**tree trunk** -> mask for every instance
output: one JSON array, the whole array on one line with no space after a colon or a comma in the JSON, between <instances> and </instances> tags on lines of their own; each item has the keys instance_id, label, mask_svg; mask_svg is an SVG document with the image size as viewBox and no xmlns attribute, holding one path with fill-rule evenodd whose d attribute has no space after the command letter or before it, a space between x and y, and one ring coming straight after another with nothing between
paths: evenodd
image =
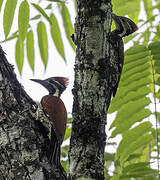
<instances>
[{"instance_id":1,"label":"tree trunk","mask_svg":"<svg viewBox=\"0 0 160 180\"><path fill-rule=\"evenodd\" d=\"M12 65L9 64L1 47L0 48L0 179L7 180L15 179L18 180L40 180L44 179L49 180L63 180L67 178L64 173L60 167L52 166L52 168L48 162L47 155L48 145L49 143L47 130L40 121L46 117L41 112L41 115L37 117L37 113L35 113L37 109L37 105L26 93L23 88L19 83L16 78Z\"/></svg>"},{"instance_id":2,"label":"tree trunk","mask_svg":"<svg viewBox=\"0 0 160 180\"><path fill-rule=\"evenodd\" d=\"M73 114L72 132L70 144L69 157L69 179L75 179L79 177L86 177L100 180L104 180L104 152L106 137L105 131L106 115L110 102L112 91L112 74L110 66L111 62L110 55L110 47L109 40L111 21L111 4L110 0L77 0L77 6L78 12L75 25L75 29L74 40L77 46L75 68L75 79L73 91L74 98L73 107Z\"/></svg>"}]
</instances>

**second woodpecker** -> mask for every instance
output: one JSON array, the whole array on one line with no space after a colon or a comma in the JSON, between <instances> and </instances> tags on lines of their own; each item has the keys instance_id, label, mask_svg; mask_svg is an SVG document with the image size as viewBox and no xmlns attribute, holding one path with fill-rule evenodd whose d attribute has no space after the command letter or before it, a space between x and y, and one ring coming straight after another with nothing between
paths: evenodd
<instances>
[{"instance_id":1,"label":"second woodpecker","mask_svg":"<svg viewBox=\"0 0 160 180\"><path fill-rule=\"evenodd\" d=\"M67 116L67 112L65 106L63 102L60 98L61 94L63 93L66 88L68 84L68 78L62 77L52 77L44 80L36 79L31 79L31 80L40 84L46 88L49 92L49 95L45 95L41 100L41 105L44 112L48 119L50 124L51 124L51 137L49 149L49 161L52 165L53 162L55 165L60 165L60 148L63 141L66 129Z\"/></svg>"},{"instance_id":2,"label":"second woodpecker","mask_svg":"<svg viewBox=\"0 0 160 180\"><path fill-rule=\"evenodd\" d=\"M122 16L118 16L113 13L112 14L112 19L114 20L116 28L115 30L111 32L110 40L110 44L112 48L110 57L111 61L110 59L111 64L112 76L111 80L112 82L112 87L113 97L116 94L121 75L124 62L124 45L123 40L122 38L131 34L135 32L138 28L136 24L130 19L126 17Z\"/></svg>"}]
</instances>

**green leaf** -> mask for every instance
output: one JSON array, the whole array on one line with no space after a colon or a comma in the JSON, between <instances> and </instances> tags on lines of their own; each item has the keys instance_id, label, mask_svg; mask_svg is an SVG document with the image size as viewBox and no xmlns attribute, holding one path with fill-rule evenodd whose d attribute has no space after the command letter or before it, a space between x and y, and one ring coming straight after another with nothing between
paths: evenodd
<instances>
[{"instance_id":1,"label":"green leaf","mask_svg":"<svg viewBox=\"0 0 160 180\"><path fill-rule=\"evenodd\" d=\"M61 156L63 157L67 157L69 149L69 146L67 145L62 147L61 148Z\"/></svg>"},{"instance_id":2,"label":"green leaf","mask_svg":"<svg viewBox=\"0 0 160 180\"><path fill-rule=\"evenodd\" d=\"M132 172L144 169L149 167L150 163L151 162L137 162L139 163L134 163L129 165L124 168L123 169L123 173L130 174Z\"/></svg>"},{"instance_id":3,"label":"green leaf","mask_svg":"<svg viewBox=\"0 0 160 180\"><path fill-rule=\"evenodd\" d=\"M69 12L66 6L64 5L66 4L60 4L59 7L62 17L63 21L64 28L65 30L66 36L70 44L74 51L75 51L76 48L74 43L73 42L71 38L71 36L74 32L74 28L73 28Z\"/></svg>"},{"instance_id":4,"label":"green leaf","mask_svg":"<svg viewBox=\"0 0 160 180\"><path fill-rule=\"evenodd\" d=\"M67 124L70 123L71 125L72 121L72 118L68 118L67 120Z\"/></svg>"},{"instance_id":5,"label":"green leaf","mask_svg":"<svg viewBox=\"0 0 160 180\"><path fill-rule=\"evenodd\" d=\"M130 35L123 38L123 40L125 44L131 41L132 42L131 40L137 36L137 34L135 33L131 34Z\"/></svg>"},{"instance_id":6,"label":"green leaf","mask_svg":"<svg viewBox=\"0 0 160 180\"><path fill-rule=\"evenodd\" d=\"M156 112L155 115L155 117L156 115L158 120L160 123L160 112Z\"/></svg>"},{"instance_id":7,"label":"green leaf","mask_svg":"<svg viewBox=\"0 0 160 180\"><path fill-rule=\"evenodd\" d=\"M150 72L151 75L151 62L150 64L151 60L151 57L147 57L145 58L144 58L140 60L136 61L138 60L136 60L128 64L125 64L124 67L122 74L121 81L123 83L125 83L125 79L126 81L131 76L138 75L136 74L144 71L149 72ZM141 79L143 77L142 75Z\"/></svg>"},{"instance_id":8,"label":"green leaf","mask_svg":"<svg viewBox=\"0 0 160 180\"><path fill-rule=\"evenodd\" d=\"M16 31L16 32L11 35L11 36L4 40L0 42L1 43L6 42L10 40L14 39L18 37L18 31Z\"/></svg>"},{"instance_id":9,"label":"green leaf","mask_svg":"<svg viewBox=\"0 0 160 180\"><path fill-rule=\"evenodd\" d=\"M148 178L150 175L150 177L148 180L152 180L150 178L151 178L154 176L156 177L158 175L158 171L154 169L152 169L149 167L144 166L139 166L139 163L135 163L137 164L132 164L135 165L135 167L133 166L133 167L132 171L130 168L130 171L126 172L123 174L122 175L120 179L129 177L131 178L146 177ZM141 164L143 165L145 163Z\"/></svg>"},{"instance_id":10,"label":"green leaf","mask_svg":"<svg viewBox=\"0 0 160 180\"><path fill-rule=\"evenodd\" d=\"M131 59L131 62L129 63L125 63L123 69L122 74L123 76L123 72L124 73L128 71L134 69L132 68L137 68L137 66L143 66L143 64L144 64L151 61L151 58L148 56L145 57L140 59L135 60L137 59ZM127 57L126 55L125 62L127 61Z\"/></svg>"},{"instance_id":11,"label":"green leaf","mask_svg":"<svg viewBox=\"0 0 160 180\"><path fill-rule=\"evenodd\" d=\"M29 64L33 72L34 70L34 39L32 30L30 30L27 35L26 47L27 49L27 56Z\"/></svg>"},{"instance_id":12,"label":"green leaf","mask_svg":"<svg viewBox=\"0 0 160 180\"><path fill-rule=\"evenodd\" d=\"M117 110L121 108L119 107L121 107L131 101L135 101L142 98L146 97L146 94L147 96L150 92L151 94L151 89L149 87L145 86L144 86L140 88L136 91L132 91L127 94L124 98L121 97L120 99L118 95L117 98L115 98L113 99L109 108L109 113L112 113Z\"/></svg>"},{"instance_id":13,"label":"green leaf","mask_svg":"<svg viewBox=\"0 0 160 180\"><path fill-rule=\"evenodd\" d=\"M145 10L147 15L147 19L150 19L152 16L152 8L151 10L152 6L152 0L146 0L148 1L144 0L143 1ZM152 22L151 20L151 24L152 26Z\"/></svg>"},{"instance_id":14,"label":"green leaf","mask_svg":"<svg viewBox=\"0 0 160 180\"><path fill-rule=\"evenodd\" d=\"M104 160L107 161L114 161L115 154L111 153L109 153L105 152L104 155Z\"/></svg>"},{"instance_id":15,"label":"green leaf","mask_svg":"<svg viewBox=\"0 0 160 180\"><path fill-rule=\"evenodd\" d=\"M65 3L65 0L47 0L53 2Z\"/></svg>"},{"instance_id":16,"label":"green leaf","mask_svg":"<svg viewBox=\"0 0 160 180\"><path fill-rule=\"evenodd\" d=\"M41 20L38 24L37 30L38 36L38 40L40 52L43 63L45 65L45 69L46 68L48 60L48 42L46 29L45 25Z\"/></svg>"},{"instance_id":17,"label":"green leaf","mask_svg":"<svg viewBox=\"0 0 160 180\"><path fill-rule=\"evenodd\" d=\"M71 127L70 129L67 125L66 130L66 131L65 135L64 140L68 139L71 135Z\"/></svg>"},{"instance_id":18,"label":"green leaf","mask_svg":"<svg viewBox=\"0 0 160 180\"><path fill-rule=\"evenodd\" d=\"M134 59L135 62L136 60L140 61L150 55L149 51L147 50L148 51L143 51L138 53L138 52L132 55L126 55L125 53L125 65L129 63L132 63Z\"/></svg>"},{"instance_id":19,"label":"green leaf","mask_svg":"<svg viewBox=\"0 0 160 180\"><path fill-rule=\"evenodd\" d=\"M3 5L3 0L1 0L0 3L0 10L1 12L2 3Z\"/></svg>"},{"instance_id":20,"label":"green leaf","mask_svg":"<svg viewBox=\"0 0 160 180\"><path fill-rule=\"evenodd\" d=\"M138 0L131 1L123 0L119 1L115 0L112 0L113 7L113 11L118 15L123 16L127 14L128 15L132 15L133 13L134 17L134 20L132 17L131 19L135 22L136 19L138 19L138 13L140 10L140 1Z\"/></svg>"},{"instance_id":21,"label":"green leaf","mask_svg":"<svg viewBox=\"0 0 160 180\"><path fill-rule=\"evenodd\" d=\"M118 125L117 125L116 129L112 132L112 136L111 136L112 138L116 136L117 134L122 133L122 134L126 132L131 126L137 122L141 122L144 119L148 117L152 114L150 110L146 109L140 109L137 113L133 114L128 114L131 116L125 119L123 119L123 114L121 114L121 119L118 121L122 122L123 120L123 123L121 123ZM118 114L120 112L119 110Z\"/></svg>"},{"instance_id":22,"label":"green leaf","mask_svg":"<svg viewBox=\"0 0 160 180\"><path fill-rule=\"evenodd\" d=\"M4 11L3 19L3 23L5 38L6 39L10 31L13 21L15 9L17 4L17 0L7 0Z\"/></svg>"},{"instance_id":23,"label":"green leaf","mask_svg":"<svg viewBox=\"0 0 160 180\"><path fill-rule=\"evenodd\" d=\"M142 33L142 38L144 38L143 43L143 44L148 45L148 43L150 40L150 34L151 36L150 28L147 28L143 34Z\"/></svg>"},{"instance_id":24,"label":"green leaf","mask_svg":"<svg viewBox=\"0 0 160 180\"><path fill-rule=\"evenodd\" d=\"M122 164L126 161L130 154L132 154L136 149L137 151L137 149L149 144L152 140L153 139L152 135L148 134L143 134L143 135L137 138L137 140L126 146L123 152L120 157L120 163Z\"/></svg>"},{"instance_id":25,"label":"green leaf","mask_svg":"<svg viewBox=\"0 0 160 180\"><path fill-rule=\"evenodd\" d=\"M160 46L160 42L156 41L158 42L151 42L153 43L149 44L148 48L152 51L150 52L155 55L155 54L159 54L160 52L159 50Z\"/></svg>"},{"instance_id":26,"label":"green leaf","mask_svg":"<svg viewBox=\"0 0 160 180\"><path fill-rule=\"evenodd\" d=\"M47 19L50 24L51 22L49 17L42 8L38 5L34 3L31 3L38 11L39 12Z\"/></svg>"},{"instance_id":27,"label":"green leaf","mask_svg":"<svg viewBox=\"0 0 160 180\"><path fill-rule=\"evenodd\" d=\"M61 55L64 60L65 60L64 48L61 36L60 29L56 18L53 13L52 15L51 13L50 19L52 23L50 29L51 27L50 31L51 29L51 35L57 50L58 50L59 54Z\"/></svg>"},{"instance_id":28,"label":"green leaf","mask_svg":"<svg viewBox=\"0 0 160 180\"><path fill-rule=\"evenodd\" d=\"M61 160L61 163L64 169L67 174L69 173L69 168L68 161Z\"/></svg>"},{"instance_id":29,"label":"green leaf","mask_svg":"<svg viewBox=\"0 0 160 180\"><path fill-rule=\"evenodd\" d=\"M29 6L26 0L22 2L19 8L18 23L19 35L19 39L20 37L23 42L27 34L27 30L29 25L29 13L30 9L29 11Z\"/></svg>"},{"instance_id":30,"label":"green leaf","mask_svg":"<svg viewBox=\"0 0 160 180\"><path fill-rule=\"evenodd\" d=\"M117 148L116 160L119 156L121 164L136 150L141 147L142 147L150 142L152 139L153 138L151 134L148 134L150 130L151 131L152 124L149 122L144 122L132 129L127 131L123 136L123 138L119 145L118 150Z\"/></svg>"},{"instance_id":31,"label":"green leaf","mask_svg":"<svg viewBox=\"0 0 160 180\"><path fill-rule=\"evenodd\" d=\"M151 73L150 70L151 66L150 63L146 63L142 66L138 66L133 69L129 71L126 72L128 73L123 73L122 80L119 87L122 86L127 86L133 82L138 81L143 78L148 77L150 77Z\"/></svg>"},{"instance_id":32,"label":"green leaf","mask_svg":"<svg viewBox=\"0 0 160 180\"><path fill-rule=\"evenodd\" d=\"M35 20L40 19L41 15L37 15L33 17L29 20Z\"/></svg>"},{"instance_id":33,"label":"green leaf","mask_svg":"<svg viewBox=\"0 0 160 180\"><path fill-rule=\"evenodd\" d=\"M120 176L120 174L117 174L117 173L113 175L110 180L119 180ZM109 179L104 179L107 180ZM127 178L127 180L128 180L128 179Z\"/></svg>"},{"instance_id":34,"label":"green leaf","mask_svg":"<svg viewBox=\"0 0 160 180\"><path fill-rule=\"evenodd\" d=\"M151 76L144 77L140 79L137 81L131 81L129 85L127 86L123 86L120 88L119 89L117 92L116 96L119 96L119 98L123 98L124 97L129 93L132 91L135 91L142 87L149 85L151 82L152 84L152 76L150 75Z\"/></svg>"},{"instance_id":35,"label":"green leaf","mask_svg":"<svg viewBox=\"0 0 160 180\"><path fill-rule=\"evenodd\" d=\"M82 178L75 179L78 180L95 180L91 178L86 178L82 177Z\"/></svg>"},{"instance_id":36,"label":"green leaf","mask_svg":"<svg viewBox=\"0 0 160 180\"><path fill-rule=\"evenodd\" d=\"M143 45L136 45L134 46L133 46L129 49L126 51L125 50L125 54L126 56L131 55L137 54L143 52L148 51L147 47Z\"/></svg>"},{"instance_id":37,"label":"green leaf","mask_svg":"<svg viewBox=\"0 0 160 180\"><path fill-rule=\"evenodd\" d=\"M24 61L24 42L19 39L17 39L16 46L16 62L18 69L20 73L21 75L22 73L22 69Z\"/></svg>"},{"instance_id":38,"label":"green leaf","mask_svg":"<svg viewBox=\"0 0 160 180\"><path fill-rule=\"evenodd\" d=\"M44 9L52 9L52 4L48 4L48 6Z\"/></svg>"},{"instance_id":39,"label":"green leaf","mask_svg":"<svg viewBox=\"0 0 160 180\"><path fill-rule=\"evenodd\" d=\"M130 101L122 106L119 110L117 114L116 118L113 122L110 127L110 129L114 127L119 127L119 125L122 120L126 120L132 118L131 116L135 115L139 112L145 108L143 107L145 107L151 103L151 100L149 98L145 97L140 99L139 99L135 101ZM127 108L127 113L126 111ZM147 111L146 112L148 115ZM136 122L136 119L135 120Z\"/></svg>"}]
</instances>

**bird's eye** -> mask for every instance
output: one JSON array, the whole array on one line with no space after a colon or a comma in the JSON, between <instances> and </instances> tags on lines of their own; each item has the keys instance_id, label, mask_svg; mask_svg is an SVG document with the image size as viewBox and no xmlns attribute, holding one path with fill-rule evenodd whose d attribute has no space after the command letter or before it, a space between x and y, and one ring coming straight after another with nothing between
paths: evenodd
<instances>
[{"instance_id":1,"label":"bird's eye","mask_svg":"<svg viewBox=\"0 0 160 180\"><path fill-rule=\"evenodd\" d=\"M35 103L31 105L31 111L34 113L37 111L38 105Z\"/></svg>"}]
</instances>

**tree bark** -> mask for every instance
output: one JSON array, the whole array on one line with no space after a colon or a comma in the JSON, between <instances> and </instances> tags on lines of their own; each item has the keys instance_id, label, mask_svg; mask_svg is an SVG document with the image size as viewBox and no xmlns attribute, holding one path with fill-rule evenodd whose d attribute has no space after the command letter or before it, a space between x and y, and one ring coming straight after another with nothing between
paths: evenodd
<instances>
[{"instance_id":1,"label":"tree bark","mask_svg":"<svg viewBox=\"0 0 160 180\"><path fill-rule=\"evenodd\" d=\"M73 116L72 131L70 143L69 158L69 179L75 179L79 177L86 177L100 180L104 180L104 152L106 137L105 130L106 118L106 114L110 103L112 91L112 77L111 66L109 37L110 33L111 19L111 0L77 0L77 6L78 12L75 24L75 28L74 41L77 46L75 68L75 79L73 91L74 98L73 107Z\"/></svg>"},{"instance_id":2,"label":"tree bark","mask_svg":"<svg viewBox=\"0 0 160 180\"><path fill-rule=\"evenodd\" d=\"M41 122L41 120L46 118L41 111L38 111L38 118L36 113L37 108L36 104L26 93L21 85L17 80L16 76L14 72L13 66L8 63L4 53L0 46L0 179L7 180L15 179L18 180L40 180L44 179L49 180L63 180L67 178L61 167L52 166L52 168L48 162L47 155L48 146L49 142L48 137L48 132Z\"/></svg>"}]
</instances>

